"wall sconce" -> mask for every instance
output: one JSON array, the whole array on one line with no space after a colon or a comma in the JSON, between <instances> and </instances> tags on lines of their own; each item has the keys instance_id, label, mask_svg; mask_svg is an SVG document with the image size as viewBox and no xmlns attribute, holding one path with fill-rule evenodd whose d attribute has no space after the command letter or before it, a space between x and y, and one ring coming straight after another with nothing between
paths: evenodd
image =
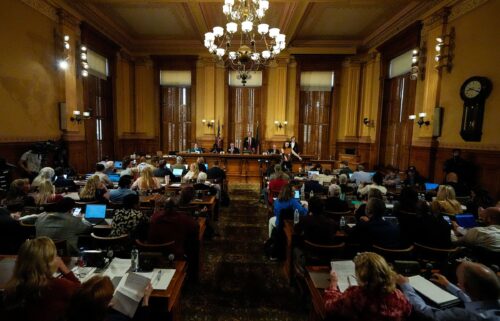
<instances>
[{"instance_id":1,"label":"wall sconce","mask_svg":"<svg viewBox=\"0 0 500 321\"><path fill-rule=\"evenodd\" d=\"M436 53L435 60L437 64L436 69L440 70L445 67L449 73L451 72L454 48L455 44L454 45L455 35L455 29L451 27L451 30L449 34L441 36L436 38Z\"/></svg>"},{"instance_id":2,"label":"wall sconce","mask_svg":"<svg viewBox=\"0 0 500 321\"><path fill-rule=\"evenodd\" d=\"M81 71L81 75L84 77L88 77L89 73L88 72L89 66L87 58L87 48L86 46L82 44L80 47L80 53Z\"/></svg>"},{"instance_id":3,"label":"wall sconce","mask_svg":"<svg viewBox=\"0 0 500 321\"><path fill-rule=\"evenodd\" d=\"M213 120L207 121L206 119L202 119L203 126L204 125L205 125L209 128L215 127L214 126L215 120L211 119Z\"/></svg>"},{"instance_id":4,"label":"wall sconce","mask_svg":"<svg viewBox=\"0 0 500 321\"><path fill-rule=\"evenodd\" d=\"M429 120L425 120L423 119L427 116L425 112L422 112L418 114L419 120L418 119L417 123L421 128L423 124L424 125L428 126L430 125L430 121ZM414 120L416 119L416 115L410 115L409 118L410 120Z\"/></svg>"},{"instance_id":5,"label":"wall sconce","mask_svg":"<svg viewBox=\"0 0 500 321\"><path fill-rule=\"evenodd\" d=\"M58 65L59 69L63 70L67 70L69 66L69 55L70 45L69 43L70 39L69 35L64 35L63 40L63 51L62 58L58 61Z\"/></svg>"},{"instance_id":6,"label":"wall sconce","mask_svg":"<svg viewBox=\"0 0 500 321\"><path fill-rule=\"evenodd\" d=\"M73 122L77 122L79 124L84 120L91 119L90 112L87 111L82 113L78 110L74 110L76 111L73 111L73 116L69 119Z\"/></svg>"},{"instance_id":7,"label":"wall sconce","mask_svg":"<svg viewBox=\"0 0 500 321\"><path fill-rule=\"evenodd\" d=\"M280 130L285 127L287 126L288 122L286 121L281 122L277 120L275 120L274 123L276 127Z\"/></svg>"},{"instance_id":8,"label":"wall sconce","mask_svg":"<svg viewBox=\"0 0 500 321\"><path fill-rule=\"evenodd\" d=\"M369 119L370 118L366 117L363 120L363 124L368 127L374 127L374 121Z\"/></svg>"}]
</instances>

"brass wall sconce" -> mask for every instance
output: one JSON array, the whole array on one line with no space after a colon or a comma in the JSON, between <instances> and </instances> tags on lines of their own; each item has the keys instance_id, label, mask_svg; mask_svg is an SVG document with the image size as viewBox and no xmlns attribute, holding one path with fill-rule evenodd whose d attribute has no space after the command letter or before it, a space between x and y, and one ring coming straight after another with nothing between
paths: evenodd
<instances>
[{"instance_id":1,"label":"brass wall sconce","mask_svg":"<svg viewBox=\"0 0 500 321\"><path fill-rule=\"evenodd\" d=\"M370 118L366 117L363 120L363 124L368 127L374 127L374 121L369 119Z\"/></svg>"},{"instance_id":2,"label":"brass wall sconce","mask_svg":"<svg viewBox=\"0 0 500 321\"><path fill-rule=\"evenodd\" d=\"M417 80L419 75L422 80L425 78L425 73L426 51L426 47L425 42L422 47L423 48L417 48L413 49L412 54L412 62L410 72L410 79L413 80Z\"/></svg>"},{"instance_id":3,"label":"brass wall sconce","mask_svg":"<svg viewBox=\"0 0 500 321\"><path fill-rule=\"evenodd\" d=\"M88 61L87 58L87 48L86 46L82 44L80 47L80 53L81 71L81 75L84 77L88 77L89 73L88 71L89 67Z\"/></svg>"},{"instance_id":4,"label":"brass wall sconce","mask_svg":"<svg viewBox=\"0 0 500 321\"><path fill-rule=\"evenodd\" d=\"M425 117L428 115L424 112L420 112L418 116L419 118L417 122L417 123L421 128L423 124L424 125L428 126L430 125L430 121L429 120L425 120ZM417 116L415 115L410 115L409 118L411 120L415 120Z\"/></svg>"},{"instance_id":5,"label":"brass wall sconce","mask_svg":"<svg viewBox=\"0 0 500 321\"><path fill-rule=\"evenodd\" d=\"M445 67L448 72L451 72L452 66L452 61L454 56L455 38L455 29L452 27L450 33L436 38L436 48L435 46L436 51L435 60L437 64L436 69L440 70Z\"/></svg>"},{"instance_id":6,"label":"brass wall sconce","mask_svg":"<svg viewBox=\"0 0 500 321\"><path fill-rule=\"evenodd\" d=\"M207 121L206 119L202 119L203 126L204 125L205 125L209 128L213 128L214 126L215 120L211 119L213 120Z\"/></svg>"},{"instance_id":7,"label":"brass wall sconce","mask_svg":"<svg viewBox=\"0 0 500 321\"><path fill-rule=\"evenodd\" d=\"M288 122L286 121L281 122L277 120L275 120L274 123L276 127L280 130L285 127L287 126Z\"/></svg>"},{"instance_id":8,"label":"brass wall sconce","mask_svg":"<svg viewBox=\"0 0 500 321\"><path fill-rule=\"evenodd\" d=\"M91 119L90 112L87 111L82 113L78 110L74 110L76 111L73 111L73 115L70 119L71 122L75 122L79 124L84 120Z\"/></svg>"},{"instance_id":9,"label":"brass wall sconce","mask_svg":"<svg viewBox=\"0 0 500 321\"><path fill-rule=\"evenodd\" d=\"M63 37L63 41L62 45L63 47L63 51L61 59L58 60L58 65L59 69L63 70L67 70L69 67L69 58L70 42L69 44L70 39L69 35L64 35Z\"/></svg>"}]
</instances>

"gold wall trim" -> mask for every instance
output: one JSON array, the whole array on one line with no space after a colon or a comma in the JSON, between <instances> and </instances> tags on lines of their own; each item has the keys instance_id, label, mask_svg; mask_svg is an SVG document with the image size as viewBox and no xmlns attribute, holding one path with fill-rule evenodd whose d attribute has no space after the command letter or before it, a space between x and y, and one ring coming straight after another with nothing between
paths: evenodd
<instances>
[{"instance_id":1,"label":"gold wall trim","mask_svg":"<svg viewBox=\"0 0 500 321\"><path fill-rule=\"evenodd\" d=\"M486 3L489 0L464 0L452 7L452 9L449 17L449 21L452 21L464 15L469 12Z\"/></svg>"},{"instance_id":2,"label":"gold wall trim","mask_svg":"<svg viewBox=\"0 0 500 321\"><path fill-rule=\"evenodd\" d=\"M56 135L58 136L35 136L15 137L9 137L4 136L0 137L0 142L5 143L15 143L30 142L34 142L52 140L58 140L60 139L60 135Z\"/></svg>"},{"instance_id":3,"label":"gold wall trim","mask_svg":"<svg viewBox=\"0 0 500 321\"><path fill-rule=\"evenodd\" d=\"M439 143L439 148L454 148L466 150L474 150L495 151L500 151L500 144L483 144L479 142L477 143L445 143L443 144Z\"/></svg>"},{"instance_id":4,"label":"gold wall trim","mask_svg":"<svg viewBox=\"0 0 500 321\"><path fill-rule=\"evenodd\" d=\"M46 2L42 0L20 0L24 3L50 19L56 22L58 21L58 17L56 8Z\"/></svg>"}]
</instances>

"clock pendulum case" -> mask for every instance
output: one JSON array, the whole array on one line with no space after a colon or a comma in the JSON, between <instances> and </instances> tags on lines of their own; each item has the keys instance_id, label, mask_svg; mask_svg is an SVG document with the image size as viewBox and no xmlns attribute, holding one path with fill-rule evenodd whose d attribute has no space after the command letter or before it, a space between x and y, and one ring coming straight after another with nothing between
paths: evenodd
<instances>
[{"instance_id":1,"label":"clock pendulum case","mask_svg":"<svg viewBox=\"0 0 500 321\"><path fill-rule=\"evenodd\" d=\"M465 141L481 141L484 110L485 102L492 89L492 82L486 77L475 76L466 80L460 88L460 95L464 103L460 134Z\"/></svg>"}]
</instances>

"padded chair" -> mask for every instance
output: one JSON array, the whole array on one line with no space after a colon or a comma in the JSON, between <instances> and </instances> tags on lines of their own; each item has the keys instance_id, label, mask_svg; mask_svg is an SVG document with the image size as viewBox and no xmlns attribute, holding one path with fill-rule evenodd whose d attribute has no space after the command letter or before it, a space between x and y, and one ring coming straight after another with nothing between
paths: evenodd
<instances>
[{"instance_id":1,"label":"padded chair","mask_svg":"<svg viewBox=\"0 0 500 321\"><path fill-rule=\"evenodd\" d=\"M98 201L96 200L94 201L75 201L75 207L82 207L82 208L84 207L88 204L98 204Z\"/></svg>"},{"instance_id":2,"label":"padded chair","mask_svg":"<svg viewBox=\"0 0 500 321\"><path fill-rule=\"evenodd\" d=\"M413 255L414 247L415 246L411 245L409 247L401 249L393 249L385 248L381 246L377 245L372 245L372 248L374 252L379 254L385 258L388 262L393 262L397 260L409 260L413 259Z\"/></svg>"},{"instance_id":3,"label":"padded chair","mask_svg":"<svg viewBox=\"0 0 500 321\"><path fill-rule=\"evenodd\" d=\"M112 250L115 256L126 258L130 258L130 247L131 249L130 239L128 234L124 234L119 236L112 237L108 236L99 236L92 232L91 235L93 248L102 249L107 251Z\"/></svg>"},{"instance_id":4,"label":"padded chair","mask_svg":"<svg viewBox=\"0 0 500 321\"><path fill-rule=\"evenodd\" d=\"M415 253L417 260L433 264L437 268L445 272L443 274L449 271L454 270L450 268L453 262L451 262L452 257L458 253L458 247L444 249L442 248L437 248L424 245L418 243L414 243L415 249Z\"/></svg>"},{"instance_id":5,"label":"padded chair","mask_svg":"<svg viewBox=\"0 0 500 321\"><path fill-rule=\"evenodd\" d=\"M306 265L329 265L332 259L343 259L344 257L345 243L343 242L339 244L333 245L318 244L305 240L304 243L304 254L306 262Z\"/></svg>"},{"instance_id":6,"label":"padded chair","mask_svg":"<svg viewBox=\"0 0 500 321\"><path fill-rule=\"evenodd\" d=\"M149 252L157 252L162 253L166 255L172 254L174 243L175 245L175 241L171 241L164 243L158 244L154 244L145 242L138 239L135 239L135 244L140 251Z\"/></svg>"},{"instance_id":7,"label":"padded chair","mask_svg":"<svg viewBox=\"0 0 500 321\"><path fill-rule=\"evenodd\" d=\"M324 212L326 216L327 217L336 221L337 222L339 222L342 216L346 217L347 216L354 216L353 212L350 210L343 212L325 211Z\"/></svg>"}]
</instances>

